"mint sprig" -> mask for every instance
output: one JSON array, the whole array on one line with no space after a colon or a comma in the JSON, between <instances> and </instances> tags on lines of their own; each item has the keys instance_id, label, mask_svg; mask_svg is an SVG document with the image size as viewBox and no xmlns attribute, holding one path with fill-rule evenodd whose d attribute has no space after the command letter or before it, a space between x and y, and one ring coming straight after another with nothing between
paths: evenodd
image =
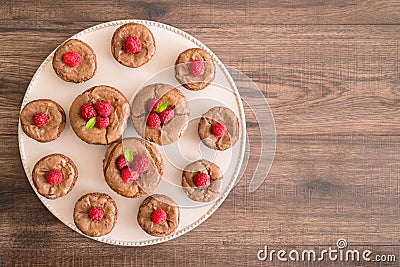
<instances>
[{"instance_id":1,"label":"mint sprig","mask_svg":"<svg viewBox=\"0 0 400 267\"><path fill-rule=\"evenodd\" d=\"M165 102L162 102L157 106L156 111L158 113L160 113L164 111L168 106L168 102L167 101L163 101Z\"/></svg>"},{"instance_id":2,"label":"mint sprig","mask_svg":"<svg viewBox=\"0 0 400 267\"><path fill-rule=\"evenodd\" d=\"M124 155L125 159L129 162L132 162L134 158L132 151L130 149L126 149L124 153Z\"/></svg>"},{"instance_id":3,"label":"mint sprig","mask_svg":"<svg viewBox=\"0 0 400 267\"><path fill-rule=\"evenodd\" d=\"M96 117L93 117L87 121L86 126L85 125L86 130L90 130L91 129L95 126L96 122Z\"/></svg>"}]
</instances>

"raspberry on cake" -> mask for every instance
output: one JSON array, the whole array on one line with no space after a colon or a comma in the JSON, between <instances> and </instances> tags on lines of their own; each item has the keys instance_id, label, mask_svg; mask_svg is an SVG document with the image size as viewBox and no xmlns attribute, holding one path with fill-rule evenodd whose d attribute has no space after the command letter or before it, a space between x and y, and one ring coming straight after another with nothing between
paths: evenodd
<instances>
[{"instance_id":1,"label":"raspberry on cake","mask_svg":"<svg viewBox=\"0 0 400 267\"><path fill-rule=\"evenodd\" d=\"M195 76L200 76L204 75L204 65L203 61L199 60L194 60L190 62L189 69L190 73Z\"/></svg>"},{"instance_id":2,"label":"raspberry on cake","mask_svg":"<svg viewBox=\"0 0 400 267\"><path fill-rule=\"evenodd\" d=\"M209 187L210 183L211 183L209 175L205 173L199 172L201 173L196 174L193 179L194 184L199 188L205 188Z\"/></svg>"},{"instance_id":3,"label":"raspberry on cake","mask_svg":"<svg viewBox=\"0 0 400 267\"><path fill-rule=\"evenodd\" d=\"M186 88L186 89L195 91L202 90L212 83L215 78L216 68L214 61L211 55L204 50L200 48L190 48L180 53L175 63L175 74L176 80Z\"/></svg>"},{"instance_id":4,"label":"raspberry on cake","mask_svg":"<svg viewBox=\"0 0 400 267\"><path fill-rule=\"evenodd\" d=\"M74 67L78 65L81 61L81 57L78 53L72 52L68 52L63 55L63 59L64 63L71 67Z\"/></svg>"},{"instance_id":5,"label":"raspberry on cake","mask_svg":"<svg viewBox=\"0 0 400 267\"><path fill-rule=\"evenodd\" d=\"M127 67L133 68L137 68L147 63L153 56L155 52L156 48L155 40L150 30L144 25L132 22L133 23L128 23L121 26L115 31L112 37L111 44L111 51L115 59L121 64Z\"/></svg>"},{"instance_id":6,"label":"raspberry on cake","mask_svg":"<svg viewBox=\"0 0 400 267\"><path fill-rule=\"evenodd\" d=\"M45 197L49 199L56 199L63 196L67 194L71 191L75 184L78 177L78 171L76 166L72 160L68 157L64 155L60 154L52 154L44 157L39 160L35 165L32 172L32 179L35 187L38 193Z\"/></svg>"},{"instance_id":7,"label":"raspberry on cake","mask_svg":"<svg viewBox=\"0 0 400 267\"><path fill-rule=\"evenodd\" d=\"M139 173L136 171L128 167L126 167L121 170L121 176L122 180L126 183L131 183L139 178Z\"/></svg>"},{"instance_id":8,"label":"raspberry on cake","mask_svg":"<svg viewBox=\"0 0 400 267\"><path fill-rule=\"evenodd\" d=\"M95 126L99 129L104 129L108 127L109 123L109 119L110 118L106 117L97 116L96 118L96 122Z\"/></svg>"},{"instance_id":9,"label":"raspberry on cake","mask_svg":"<svg viewBox=\"0 0 400 267\"><path fill-rule=\"evenodd\" d=\"M117 160L116 165L117 163L117 167L120 171L121 170L126 167L128 167L128 162L125 157L124 155L120 155Z\"/></svg>"},{"instance_id":10,"label":"raspberry on cake","mask_svg":"<svg viewBox=\"0 0 400 267\"><path fill-rule=\"evenodd\" d=\"M103 162L103 171L105 180L112 190L125 197L132 198L136 198L144 196L153 191L160 182L164 167L162 157L160 153L150 142L136 138L124 138L126 139L119 140L110 145L107 150Z\"/></svg>"},{"instance_id":11,"label":"raspberry on cake","mask_svg":"<svg viewBox=\"0 0 400 267\"><path fill-rule=\"evenodd\" d=\"M97 116L97 113L93 104L89 103L85 103L81 106L80 110L80 114L81 118L82 118L86 121L90 120L92 118Z\"/></svg>"},{"instance_id":12,"label":"raspberry on cake","mask_svg":"<svg viewBox=\"0 0 400 267\"><path fill-rule=\"evenodd\" d=\"M212 132L215 137L219 137L223 136L226 132L227 129L225 125L221 123L217 123L212 126Z\"/></svg>"},{"instance_id":13,"label":"raspberry on cake","mask_svg":"<svg viewBox=\"0 0 400 267\"><path fill-rule=\"evenodd\" d=\"M218 107L214 107L210 109L205 113L201 116L198 126L198 134L204 145L210 148L222 151L230 148L235 145L238 140L239 136L239 120L233 111L225 107L220 106Z\"/></svg>"},{"instance_id":14,"label":"raspberry on cake","mask_svg":"<svg viewBox=\"0 0 400 267\"><path fill-rule=\"evenodd\" d=\"M149 166L147 158L140 154L139 154L135 156L133 161L132 164L132 169L139 173L143 173L143 172L147 171L147 170Z\"/></svg>"},{"instance_id":15,"label":"raspberry on cake","mask_svg":"<svg viewBox=\"0 0 400 267\"><path fill-rule=\"evenodd\" d=\"M148 111L154 113L155 113L158 106L161 102L161 100L157 98L153 98L148 101Z\"/></svg>"},{"instance_id":16,"label":"raspberry on cake","mask_svg":"<svg viewBox=\"0 0 400 267\"><path fill-rule=\"evenodd\" d=\"M65 81L69 82L80 83L86 81L90 79L95 75L97 68L97 62L96 55L92 48L88 44L81 41L77 39L70 39L65 42L58 47L54 54L52 64L53 68L55 72L59 77Z\"/></svg>"},{"instance_id":17,"label":"raspberry on cake","mask_svg":"<svg viewBox=\"0 0 400 267\"><path fill-rule=\"evenodd\" d=\"M132 116L133 124L136 130L142 137L159 145L166 145L174 142L184 134L187 128L189 120L189 106L183 93L178 89L166 84L150 84L141 89L135 96L132 105Z\"/></svg>"},{"instance_id":18,"label":"raspberry on cake","mask_svg":"<svg viewBox=\"0 0 400 267\"><path fill-rule=\"evenodd\" d=\"M118 213L118 209L115 201L108 195L104 193L95 192L97 193L89 193L81 197L76 203L74 209L73 215L75 224L80 231L85 234L92 237L104 236L112 231L117 221Z\"/></svg>"},{"instance_id":19,"label":"raspberry on cake","mask_svg":"<svg viewBox=\"0 0 400 267\"><path fill-rule=\"evenodd\" d=\"M177 228L180 222L180 210L178 206L173 199L165 195L158 194L156 195L150 196L145 199L140 206L137 216L137 220L140 226L144 231L150 235L159 237L163 236L167 236L173 233Z\"/></svg>"},{"instance_id":20,"label":"raspberry on cake","mask_svg":"<svg viewBox=\"0 0 400 267\"><path fill-rule=\"evenodd\" d=\"M161 125L161 121L159 115L155 113L150 113L147 118L146 123L150 128L156 128L160 126Z\"/></svg>"},{"instance_id":21,"label":"raspberry on cake","mask_svg":"<svg viewBox=\"0 0 400 267\"><path fill-rule=\"evenodd\" d=\"M95 109L97 112L97 114L103 117L108 117L110 115L112 108L112 106L110 102L106 101L100 101L95 103Z\"/></svg>"},{"instance_id":22,"label":"raspberry on cake","mask_svg":"<svg viewBox=\"0 0 400 267\"><path fill-rule=\"evenodd\" d=\"M124 51L129 54L133 54L137 53L141 51L141 43L138 37L136 36L129 36L125 38L124 43Z\"/></svg>"},{"instance_id":23,"label":"raspberry on cake","mask_svg":"<svg viewBox=\"0 0 400 267\"><path fill-rule=\"evenodd\" d=\"M163 224L167 219L167 215L165 211L161 209L158 209L154 211L151 216L151 219L154 224Z\"/></svg>"},{"instance_id":24,"label":"raspberry on cake","mask_svg":"<svg viewBox=\"0 0 400 267\"><path fill-rule=\"evenodd\" d=\"M63 178L62 175L61 171L57 169L52 169L46 173L45 177L48 183L52 185L57 185L61 183Z\"/></svg>"},{"instance_id":25,"label":"raspberry on cake","mask_svg":"<svg viewBox=\"0 0 400 267\"><path fill-rule=\"evenodd\" d=\"M42 112L39 112L35 114L33 118L34 125L35 125L40 128L46 125L48 121L48 118L46 114Z\"/></svg>"},{"instance_id":26,"label":"raspberry on cake","mask_svg":"<svg viewBox=\"0 0 400 267\"><path fill-rule=\"evenodd\" d=\"M167 123L173 118L175 114L173 109L166 109L159 114L159 115L161 123Z\"/></svg>"},{"instance_id":27,"label":"raspberry on cake","mask_svg":"<svg viewBox=\"0 0 400 267\"><path fill-rule=\"evenodd\" d=\"M89 210L88 214L89 218L93 221L97 222L102 220L104 215L104 212L102 208L94 207L93 207Z\"/></svg>"},{"instance_id":28,"label":"raspberry on cake","mask_svg":"<svg viewBox=\"0 0 400 267\"><path fill-rule=\"evenodd\" d=\"M209 161L202 159L203 160L198 160L191 163L186 166L182 174L182 187L187 196L191 199L195 201L204 202L210 202L214 200L219 196L221 188L221 184L223 176L221 171L219 167L215 164Z\"/></svg>"},{"instance_id":29,"label":"raspberry on cake","mask_svg":"<svg viewBox=\"0 0 400 267\"><path fill-rule=\"evenodd\" d=\"M65 127L66 119L65 113L62 107L57 103L51 100L47 99L40 99L29 102L25 105L21 112L20 117L21 127L25 134L29 137L39 142L48 142L52 141L56 139L60 136L63 131Z\"/></svg>"}]
</instances>

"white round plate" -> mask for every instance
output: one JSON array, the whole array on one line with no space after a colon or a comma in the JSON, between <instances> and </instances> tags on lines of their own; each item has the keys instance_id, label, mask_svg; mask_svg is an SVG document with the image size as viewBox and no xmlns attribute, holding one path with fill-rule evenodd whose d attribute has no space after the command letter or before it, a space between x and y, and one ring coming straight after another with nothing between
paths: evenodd
<instances>
[{"instance_id":1,"label":"white round plate","mask_svg":"<svg viewBox=\"0 0 400 267\"><path fill-rule=\"evenodd\" d=\"M81 195L91 192L103 192L109 194L116 202L119 210L117 222L112 232L105 236L92 239L111 244L129 246L140 246L154 244L173 239L191 230L205 220L218 208L234 185L237 179L244 155L245 141L245 120L242 103L237 89L229 73L219 60L205 45L185 32L170 26L156 22L139 20L120 20L101 24L87 29L73 36L89 44L97 54L98 66L96 75L89 81L79 84L75 84L63 81L54 73L51 62L54 50L45 60L34 75L26 92L21 108L34 99L46 98L54 100L62 106L67 114L74 98L90 87L103 84L118 88L129 100L146 84L157 82L167 83L177 87L186 95L191 110L189 128L180 140L164 147L156 146L163 155L165 168L163 179L153 193L161 193L172 197L181 208L181 222L175 233L166 237L154 237L147 234L139 227L136 219L138 208L144 198L134 199L125 198L112 191L104 180L102 169L102 162L107 146L90 145L80 140L73 131L67 118L65 130L57 140L47 143L40 143L25 136L19 124L19 143L21 159L28 179L43 204L61 221L74 230L82 234L75 226L73 218L74 205ZM62 153L71 158L77 165L79 176L74 188L65 196L55 200L49 200L38 194L33 184L31 175L34 164L41 158L52 153ZM119 26L132 21L145 25L152 31L156 42L156 53L148 63L136 70L122 66L113 58L110 48L112 34ZM197 133L197 125L200 116L210 108L217 105L224 105L233 110L240 120L241 125L240 129L241 133L239 140L233 148L222 152L209 149L202 144ZM181 170L188 162L203 158L214 162L221 167L224 174L221 197L212 203L205 204L192 201L186 196L181 187ZM173 66L179 53L191 47L200 47L209 52L217 62L216 78L213 84L201 91L195 92L184 89L175 79ZM130 123L123 137L138 136Z\"/></svg>"}]
</instances>

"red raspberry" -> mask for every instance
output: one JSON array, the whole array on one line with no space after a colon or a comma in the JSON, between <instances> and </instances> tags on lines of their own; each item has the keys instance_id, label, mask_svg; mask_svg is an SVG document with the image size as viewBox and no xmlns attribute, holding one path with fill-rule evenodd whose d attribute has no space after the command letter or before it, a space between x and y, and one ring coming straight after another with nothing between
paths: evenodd
<instances>
[{"instance_id":1,"label":"red raspberry","mask_svg":"<svg viewBox=\"0 0 400 267\"><path fill-rule=\"evenodd\" d=\"M148 162L147 158L141 155L136 155L132 163L132 169L137 172L140 173L147 171L148 167Z\"/></svg>"},{"instance_id":2,"label":"red raspberry","mask_svg":"<svg viewBox=\"0 0 400 267\"><path fill-rule=\"evenodd\" d=\"M155 128L159 126L160 126L161 123L159 115L155 113L150 113L147 119L146 124L151 128Z\"/></svg>"},{"instance_id":3,"label":"red raspberry","mask_svg":"<svg viewBox=\"0 0 400 267\"><path fill-rule=\"evenodd\" d=\"M124 50L126 53L133 54L137 53L141 51L141 43L138 37L134 36L128 36L124 41Z\"/></svg>"},{"instance_id":4,"label":"red raspberry","mask_svg":"<svg viewBox=\"0 0 400 267\"><path fill-rule=\"evenodd\" d=\"M161 102L161 100L157 98L152 98L154 99L150 99L148 103L148 107L147 105L149 112L154 112L152 113L156 112L157 105L158 106Z\"/></svg>"},{"instance_id":5,"label":"red raspberry","mask_svg":"<svg viewBox=\"0 0 400 267\"><path fill-rule=\"evenodd\" d=\"M126 167L128 166L128 162L125 157L124 155L120 155L117 160L116 164L118 169L121 170Z\"/></svg>"},{"instance_id":6,"label":"red raspberry","mask_svg":"<svg viewBox=\"0 0 400 267\"><path fill-rule=\"evenodd\" d=\"M121 176L122 180L126 183L130 183L137 180L139 178L139 174L135 171L132 169L128 167L126 167L121 170Z\"/></svg>"},{"instance_id":7,"label":"red raspberry","mask_svg":"<svg viewBox=\"0 0 400 267\"><path fill-rule=\"evenodd\" d=\"M97 116L96 119L96 121L95 125L97 128L102 129L107 128L107 127L109 124L109 119L110 118L106 117Z\"/></svg>"},{"instance_id":8,"label":"red raspberry","mask_svg":"<svg viewBox=\"0 0 400 267\"><path fill-rule=\"evenodd\" d=\"M95 105L95 109L100 116L104 117L108 117L110 115L112 108L112 106L110 102L102 101L101 102L97 102Z\"/></svg>"},{"instance_id":9,"label":"red raspberry","mask_svg":"<svg viewBox=\"0 0 400 267\"><path fill-rule=\"evenodd\" d=\"M174 110L172 109L165 109L164 111L159 114L159 117L162 123L166 123L171 120L174 116Z\"/></svg>"},{"instance_id":10,"label":"red raspberry","mask_svg":"<svg viewBox=\"0 0 400 267\"><path fill-rule=\"evenodd\" d=\"M212 125L212 132L215 137L220 137L224 135L227 130L226 126L223 124L219 123Z\"/></svg>"},{"instance_id":11,"label":"red raspberry","mask_svg":"<svg viewBox=\"0 0 400 267\"><path fill-rule=\"evenodd\" d=\"M96 222L101 221L104 215L104 212L102 208L94 207L92 207L89 211L88 215L91 220Z\"/></svg>"},{"instance_id":12,"label":"red raspberry","mask_svg":"<svg viewBox=\"0 0 400 267\"><path fill-rule=\"evenodd\" d=\"M52 185L57 185L61 183L63 178L62 175L61 171L56 169L52 169L46 173L45 177L48 183Z\"/></svg>"},{"instance_id":13,"label":"red raspberry","mask_svg":"<svg viewBox=\"0 0 400 267\"><path fill-rule=\"evenodd\" d=\"M97 114L97 113L95 109L93 104L89 103L86 103L82 105L80 109L80 116L86 121L90 120L91 118L96 116Z\"/></svg>"},{"instance_id":14,"label":"red raspberry","mask_svg":"<svg viewBox=\"0 0 400 267\"><path fill-rule=\"evenodd\" d=\"M72 67L76 66L80 63L81 59L81 57L78 53L74 52L68 52L63 55L63 60L67 65Z\"/></svg>"},{"instance_id":15,"label":"red raspberry","mask_svg":"<svg viewBox=\"0 0 400 267\"><path fill-rule=\"evenodd\" d=\"M161 209L158 209L154 211L151 216L151 219L154 224L162 224L166 221L167 217L167 215L165 211Z\"/></svg>"},{"instance_id":16,"label":"red raspberry","mask_svg":"<svg viewBox=\"0 0 400 267\"><path fill-rule=\"evenodd\" d=\"M205 67L203 61L197 60L195 60L190 62L189 69L190 73L195 76L201 76L205 73L204 72Z\"/></svg>"},{"instance_id":17,"label":"red raspberry","mask_svg":"<svg viewBox=\"0 0 400 267\"><path fill-rule=\"evenodd\" d=\"M204 173L198 173L193 179L193 181L197 187L202 188L207 188L210 184L210 178L208 174Z\"/></svg>"},{"instance_id":18,"label":"red raspberry","mask_svg":"<svg viewBox=\"0 0 400 267\"><path fill-rule=\"evenodd\" d=\"M46 114L41 112L40 113L36 113L33 118L33 121L36 126L40 128L41 127L42 127L48 123L48 118Z\"/></svg>"}]
</instances>

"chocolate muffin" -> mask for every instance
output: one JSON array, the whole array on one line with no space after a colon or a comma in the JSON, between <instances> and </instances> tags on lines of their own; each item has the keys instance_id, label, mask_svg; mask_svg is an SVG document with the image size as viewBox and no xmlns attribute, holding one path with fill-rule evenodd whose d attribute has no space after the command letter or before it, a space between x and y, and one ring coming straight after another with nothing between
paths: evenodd
<instances>
[{"instance_id":1,"label":"chocolate muffin","mask_svg":"<svg viewBox=\"0 0 400 267\"><path fill-rule=\"evenodd\" d=\"M177 228L179 224L180 220L180 212L179 208L175 202L169 197L164 195L157 194L146 198L139 207L139 211L137 215L137 219L140 226L145 232L153 236L161 237L162 236L167 236L174 232Z\"/></svg>"},{"instance_id":2,"label":"chocolate muffin","mask_svg":"<svg viewBox=\"0 0 400 267\"><path fill-rule=\"evenodd\" d=\"M89 236L96 237L106 235L112 231L117 221L118 210L115 201L108 195L104 193L97 193L89 193L83 196L76 202L73 215L75 224L80 231Z\"/></svg>"},{"instance_id":3,"label":"chocolate muffin","mask_svg":"<svg viewBox=\"0 0 400 267\"><path fill-rule=\"evenodd\" d=\"M178 82L182 84L186 88L190 90L196 91L201 90L207 87L215 78L216 67L213 58L204 50L200 48L192 48L186 50L179 55L175 63L175 76Z\"/></svg>"},{"instance_id":4,"label":"chocolate muffin","mask_svg":"<svg viewBox=\"0 0 400 267\"><path fill-rule=\"evenodd\" d=\"M237 141L239 137L239 121L237 117L233 111L225 107L220 106L218 107L214 107L210 109L205 113L201 117L198 127L198 132L199 136L205 145L210 148L223 151L233 146Z\"/></svg>"},{"instance_id":5,"label":"chocolate muffin","mask_svg":"<svg viewBox=\"0 0 400 267\"><path fill-rule=\"evenodd\" d=\"M111 86L101 85L90 88L80 95L76 97L71 106L69 113L70 123L77 136L84 141L90 144L109 144L115 141L121 137L127 125L127 120L129 116L129 103L125 96L119 91Z\"/></svg>"},{"instance_id":6,"label":"chocolate muffin","mask_svg":"<svg viewBox=\"0 0 400 267\"><path fill-rule=\"evenodd\" d=\"M77 39L70 39L65 42L58 47L54 54L52 63L54 71L59 77L65 81L70 82L78 83L86 81L90 79L95 75L97 68L97 64L96 55L92 48L87 44Z\"/></svg>"},{"instance_id":7,"label":"chocolate muffin","mask_svg":"<svg viewBox=\"0 0 400 267\"><path fill-rule=\"evenodd\" d=\"M150 142L137 138L126 138L115 142L108 147L103 162L103 171L105 179L110 188L122 196L130 198L136 198L144 196L153 191L159 183L162 175L164 167L162 157L160 153Z\"/></svg>"},{"instance_id":8,"label":"chocolate muffin","mask_svg":"<svg viewBox=\"0 0 400 267\"><path fill-rule=\"evenodd\" d=\"M40 99L29 102L22 110L20 116L20 120L22 129L26 135L35 140L39 142L48 142L52 141L56 139L60 136L63 131L65 127L66 119L65 113L62 107L57 103L51 100L47 99Z\"/></svg>"},{"instance_id":9,"label":"chocolate muffin","mask_svg":"<svg viewBox=\"0 0 400 267\"><path fill-rule=\"evenodd\" d=\"M141 66L148 62L153 56L155 52L156 48L155 40L153 35L149 29L145 26L137 23L132 22L123 25L118 28L114 33L111 42L111 51L115 59L121 64L128 67L132 68L136 68Z\"/></svg>"},{"instance_id":10,"label":"chocolate muffin","mask_svg":"<svg viewBox=\"0 0 400 267\"><path fill-rule=\"evenodd\" d=\"M49 199L56 199L63 196L67 194L71 191L75 184L78 176L78 171L76 166L72 160L68 157L64 155L60 154L52 154L44 157L39 160L35 165L33 169L32 175L33 183L36 188L38 193L45 197Z\"/></svg>"},{"instance_id":11,"label":"chocolate muffin","mask_svg":"<svg viewBox=\"0 0 400 267\"><path fill-rule=\"evenodd\" d=\"M147 140L154 142L159 145L164 145L172 143L181 137L187 129L189 118L189 106L185 97L180 90L169 85L165 84L152 84L145 87L138 92L135 97L132 104L132 116L133 124L138 134Z\"/></svg>"},{"instance_id":12,"label":"chocolate muffin","mask_svg":"<svg viewBox=\"0 0 400 267\"><path fill-rule=\"evenodd\" d=\"M221 181L223 177L222 173L219 167L215 164L209 161L203 159L193 162L186 166L182 174L182 187L187 196L191 199L195 201L206 202L210 202L214 200L218 197L220 193Z\"/></svg>"}]
</instances>

